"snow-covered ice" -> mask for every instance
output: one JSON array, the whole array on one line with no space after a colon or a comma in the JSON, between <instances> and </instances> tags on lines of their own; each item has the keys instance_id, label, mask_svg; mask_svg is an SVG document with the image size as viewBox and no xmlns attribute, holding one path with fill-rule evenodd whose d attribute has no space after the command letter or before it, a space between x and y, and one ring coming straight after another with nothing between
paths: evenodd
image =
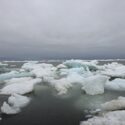
<instances>
[{"instance_id":1,"label":"snow-covered ice","mask_svg":"<svg viewBox=\"0 0 125 125\"><path fill-rule=\"evenodd\" d=\"M34 75L33 74L29 72L21 72L15 71L11 71L11 72L0 74L0 81L9 79L14 78L26 77L30 77Z\"/></svg>"},{"instance_id":2,"label":"snow-covered ice","mask_svg":"<svg viewBox=\"0 0 125 125\"><path fill-rule=\"evenodd\" d=\"M20 112L20 108L18 107L14 107L10 106L7 102L4 102L1 108L1 112L7 114L16 114Z\"/></svg>"},{"instance_id":3,"label":"snow-covered ice","mask_svg":"<svg viewBox=\"0 0 125 125\"><path fill-rule=\"evenodd\" d=\"M103 104L101 104L101 110L99 110L100 114L99 116L94 116L94 117L89 119L86 121L81 122L81 124L79 125L124 125L125 123L125 109L124 111L125 107L125 97L120 97L122 96L118 97L118 99L115 99L107 102ZM108 111L110 112L107 112Z\"/></svg>"},{"instance_id":4,"label":"snow-covered ice","mask_svg":"<svg viewBox=\"0 0 125 125\"><path fill-rule=\"evenodd\" d=\"M110 111L114 110L125 109L125 97L118 97L118 99L115 99L105 103L101 105L101 109L104 110Z\"/></svg>"},{"instance_id":5,"label":"snow-covered ice","mask_svg":"<svg viewBox=\"0 0 125 125\"><path fill-rule=\"evenodd\" d=\"M87 69L92 70L96 70L99 68L97 67L98 61L96 60L91 61L87 62L89 61L77 60L68 60L63 63L65 65L69 68L75 68L82 67L86 70L89 70Z\"/></svg>"},{"instance_id":6,"label":"snow-covered ice","mask_svg":"<svg viewBox=\"0 0 125 125\"><path fill-rule=\"evenodd\" d=\"M92 118L91 118L86 121L81 122L80 125L125 125L125 111L113 111L111 112L105 113L100 116L96 116Z\"/></svg>"},{"instance_id":7,"label":"snow-covered ice","mask_svg":"<svg viewBox=\"0 0 125 125\"><path fill-rule=\"evenodd\" d=\"M115 78L117 79L111 80L113 81L108 81L105 85L105 89L112 90L121 91L125 91L125 79Z\"/></svg>"},{"instance_id":8,"label":"snow-covered ice","mask_svg":"<svg viewBox=\"0 0 125 125\"><path fill-rule=\"evenodd\" d=\"M24 66L23 64L22 69L29 70L31 70L29 71L36 69L41 68L45 69L43 68L52 68L54 66L51 64L43 63L33 62L35 61L32 62L24 63Z\"/></svg>"},{"instance_id":9,"label":"snow-covered ice","mask_svg":"<svg viewBox=\"0 0 125 125\"><path fill-rule=\"evenodd\" d=\"M17 94L13 94L8 98L8 102L11 106L15 107L19 107L22 108L26 106L30 101L30 97L29 99L28 97Z\"/></svg>"},{"instance_id":10,"label":"snow-covered ice","mask_svg":"<svg viewBox=\"0 0 125 125\"><path fill-rule=\"evenodd\" d=\"M28 81L34 79L31 77L23 77L19 78L14 78L7 80L5 80L6 86L11 84L23 82Z\"/></svg>"},{"instance_id":11,"label":"snow-covered ice","mask_svg":"<svg viewBox=\"0 0 125 125\"><path fill-rule=\"evenodd\" d=\"M109 90L125 91L125 65L117 63L112 63L108 64L100 65L97 60L90 61L78 60L68 60L54 66L55 65L47 63L43 63L36 61L32 61L24 63L22 67L16 71L14 70L10 72L0 74L0 81L5 81L1 84L4 85L2 89L1 87L0 94L12 95L8 98L8 102L4 102L2 108L1 106L1 110L3 113L10 114L15 114L21 111L21 108L25 106L29 103L30 99L26 97L20 95L26 94L33 91L34 89L34 85L39 83L44 82L45 85L50 86L57 90L57 91L59 95L66 94L68 93L69 89L76 90L71 88L78 85L78 87L77 91L85 91L86 94L90 95L94 95L103 94L107 88ZM125 111L117 111L113 112L109 112L102 115L104 116L98 116L88 120L81 123L81 125L106 125L108 124L119 125L125 122L123 118L123 113L125 116ZM102 111L106 111L124 109L125 107L125 98L123 97L119 97L118 99L107 102L101 105L101 112ZM1 63L0 64L0 68L5 67L8 65ZM100 105L100 101L99 103L98 101L96 106ZM111 78L115 78L114 80ZM111 80L113 81L109 81L109 79ZM120 118L121 116L121 120L119 120ZM118 112L119 116L117 114Z\"/></svg>"},{"instance_id":12,"label":"snow-covered ice","mask_svg":"<svg viewBox=\"0 0 125 125\"><path fill-rule=\"evenodd\" d=\"M59 69L63 69L67 68L67 66L63 64L60 64L56 66L58 70Z\"/></svg>"},{"instance_id":13,"label":"snow-covered ice","mask_svg":"<svg viewBox=\"0 0 125 125\"><path fill-rule=\"evenodd\" d=\"M94 75L96 76L92 76L85 79L82 89L88 94L90 95L103 94L104 92L104 86L107 81L109 78L110 77L99 75Z\"/></svg>"},{"instance_id":14,"label":"snow-covered ice","mask_svg":"<svg viewBox=\"0 0 125 125\"><path fill-rule=\"evenodd\" d=\"M109 64L104 64L106 65L102 66L103 70L102 69L101 74L110 76L111 77L125 78L125 65L117 63L118 62L113 62Z\"/></svg>"},{"instance_id":15,"label":"snow-covered ice","mask_svg":"<svg viewBox=\"0 0 125 125\"><path fill-rule=\"evenodd\" d=\"M30 78L18 78L20 79L13 80L13 79L9 81L8 82L5 86L6 87L4 87L0 90L0 94L4 94L9 95L14 93L21 94L25 94L33 91L34 87L34 85L39 83L42 82L42 79L38 78L34 79ZM19 82L16 82L17 81Z\"/></svg>"},{"instance_id":16,"label":"snow-covered ice","mask_svg":"<svg viewBox=\"0 0 125 125\"><path fill-rule=\"evenodd\" d=\"M13 94L8 98L8 102L4 102L1 108L1 112L7 114L16 114L20 112L21 111L21 107L22 108L29 104L30 100L31 99L25 96L22 96L17 94Z\"/></svg>"},{"instance_id":17,"label":"snow-covered ice","mask_svg":"<svg viewBox=\"0 0 125 125\"><path fill-rule=\"evenodd\" d=\"M68 90L68 89L72 87L71 83L65 78L61 78L63 79L55 80L51 81L51 85L57 90L59 95L66 94Z\"/></svg>"},{"instance_id":18,"label":"snow-covered ice","mask_svg":"<svg viewBox=\"0 0 125 125\"><path fill-rule=\"evenodd\" d=\"M55 67L51 64L42 63L32 62L28 62L30 63L26 63L22 66L22 70L23 69L27 70L31 72L32 75L33 73L36 77L41 78L44 80L45 78L50 77L55 77L56 74L55 73L57 68Z\"/></svg>"}]
</instances>

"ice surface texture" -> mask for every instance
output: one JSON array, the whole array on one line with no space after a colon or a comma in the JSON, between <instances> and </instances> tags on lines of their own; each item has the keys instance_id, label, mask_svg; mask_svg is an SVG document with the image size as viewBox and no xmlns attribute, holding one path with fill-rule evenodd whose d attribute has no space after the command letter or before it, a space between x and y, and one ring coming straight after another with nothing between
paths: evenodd
<instances>
[{"instance_id":1,"label":"ice surface texture","mask_svg":"<svg viewBox=\"0 0 125 125\"><path fill-rule=\"evenodd\" d=\"M55 66L51 64L44 63L40 63L37 61L32 61L24 63L24 64L19 70L15 70L8 72L0 74L0 81L4 81L4 84L0 91L0 94L4 94L9 95L8 102L4 102L2 107L1 108L2 113L13 114L20 112L21 108L26 104L28 104L27 97L21 96L28 93L29 93L33 91L35 85L43 82L48 85L56 89L59 95L66 94L70 91L68 90L71 89L76 85L79 85L82 92L83 90L87 95L92 95L103 94L107 88L109 90L121 91L125 91L125 65L117 63L114 62L109 64L99 65L98 61L96 60L91 61L75 60L67 60L56 66ZM116 110L124 108L124 99L118 98L119 99L108 102L102 105L102 110ZM0 67L1 69L6 67L7 69L7 64L0 63ZM105 114L107 118L109 115ZM101 119L105 119L105 115L104 117ZM23 102L27 102L23 104L22 105Z\"/></svg>"},{"instance_id":2,"label":"ice surface texture","mask_svg":"<svg viewBox=\"0 0 125 125\"><path fill-rule=\"evenodd\" d=\"M6 86L4 87L0 90L0 94L4 94L9 95L14 93L21 94L21 95L24 94L28 93L33 91L34 87L34 85L40 83L42 80L39 78L34 79L30 78L19 78L15 79L12 79L6 82L8 83L4 85Z\"/></svg>"},{"instance_id":3,"label":"ice surface texture","mask_svg":"<svg viewBox=\"0 0 125 125\"><path fill-rule=\"evenodd\" d=\"M12 94L8 99L8 102L4 102L2 107L1 108L2 113L9 114L16 114L20 112L22 110L20 109L24 107L30 102L30 98L16 94Z\"/></svg>"},{"instance_id":4,"label":"ice surface texture","mask_svg":"<svg viewBox=\"0 0 125 125\"><path fill-rule=\"evenodd\" d=\"M125 111L112 111L114 112L109 112L102 115L103 116L94 117L90 119L87 121L80 122L82 123L79 125L125 125Z\"/></svg>"}]
</instances>

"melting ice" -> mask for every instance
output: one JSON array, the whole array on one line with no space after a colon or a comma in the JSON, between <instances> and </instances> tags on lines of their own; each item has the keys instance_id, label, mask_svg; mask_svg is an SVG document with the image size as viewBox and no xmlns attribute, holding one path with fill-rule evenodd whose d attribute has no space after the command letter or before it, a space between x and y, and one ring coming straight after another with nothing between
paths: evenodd
<instances>
[{"instance_id":1,"label":"melting ice","mask_svg":"<svg viewBox=\"0 0 125 125\"><path fill-rule=\"evenodd\" d=\"M3 95L9 95L8 100L8 101L3 102L3 104L1 108L1 112L7 114L15 114L20 112L22 107L24 107L28 105L30 101L30 98L26 95L29 93L33 92L36 84L37 85L38 84L42 86L43 82L45 86L50 86L53 90L54 88L59 96L68 94L72 88L74 92L75 91L74 87L79 86L79 90L78 88L77 91L80 91L87 95L93 96L93 97L97 95L104 94L108 91L117 91L115 92L125 91L125 65L114 62L108 64L100 65L98 61L96 60L91 61L75 60L68 60L56 65L35 61L25 62L20 69L9 69L9 67L7 71L8 64L0 62L0 71L3 71L3 73L0 73L0 81L1 85L0 94ZM81 125L100 125L105 124L103 125L111 124L118 125L123 124L125 117L125 111L118 111L125 108L125 101L124 97L118 97L120 98L107 102L100 102L99 105L96 105L96 108L100 108L99 113L100 116L96 116L86 121L81 122ZM116 111L113 110L118 110Z\"/></svg>"}]
</instances>

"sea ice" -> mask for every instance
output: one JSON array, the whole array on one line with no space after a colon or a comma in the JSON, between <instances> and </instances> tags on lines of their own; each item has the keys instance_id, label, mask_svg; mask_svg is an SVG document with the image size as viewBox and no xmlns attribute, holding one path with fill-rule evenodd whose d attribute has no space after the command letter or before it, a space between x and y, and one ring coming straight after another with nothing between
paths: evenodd
<instances>
[{"instance_id":1,"label":"sea ice","mask_svg":"<svg viewBox=\"0 0 125 125\"><path fill-rule=\"evenodd\" d=\"M69 68L63 64L60 64L56 66L58 70L59 69L62 69Z\"/></svg>"},{"instance_id":2,"label":"sea ice","mask_svg":"<svg viewBox=\"0 0 125 125\"><path fill-rule=\"evenodd\" d=\"M83 86L84 81L84 77L77 73L73 72L71 73L66 77L59 79L52 79L50 80L50 84L55 87L55 88L59 93L60 94L66 94L67 93L69 88L71 88L74 84L78 84L81 85L82 84Z\"/></svg>"},{"instance_id":3,"label":"sea ice","mask_svg":"<svg viewBox=\"0 0 125 125\"><path fill-rule=\"evenodd\" d=\"M4 102L2 107L1 108L2 113L9 114L16 114L20 112L21 111L21 107L22 108L29 104L30 100L30 98L16 94L13 94L8 98L8 102Z\"/></svg>"},{"instance_id":4,"label":"sea ice","mask_svg":"<svg viewBox=\"0 0 125 125\"><path fill-rule=\"evenodd\" d=\"M91 118L86 121L81 122L80 125L125 125L125 111L113 111L111 112L110 112L102 114L102 116L98 116Z\"/></svg>"},{"instance_id":5,"label":"sea ice","mask_svg":"<svg viewBox=\"0 0 125 125\"><path fill-rule=\"evenodd\" d=\"M32 73L30 74L34 74L36 77L44 79L44 77L54 77L55 76L55 72L57 68L52 65L53 64L39 63L32 62L28 63L25 63L22 67L23 69L28 70Z\"/></svg>"},{"instance_id":6,"label":"sea ice","mask_svg":"<svg viewBox=\"0 0 125 125\"><path fill-rule=\"evenodd\" d=\"M14 78L7 80L5 80L6 86L11 84L23 82L28 81L34 79L31 77L23 77L19 78Z\"/></svg>"},{"instance_id":7,"label":"sea ice","mask_svg":"<svg viewBox=\"0 0 125 125\"><path fill-rule=\"evenodd\" d=\"M65 76L69 75L73 73L76 73L82 76L87 77L92 75L92 72L88 71L90 70L84 71L86 70L82 67L78 67L80 68L74 68L64 69L60 69L58 72L59 76Z\"/></svg>"},{"instance_id":8,"label":"sea ice","mask_svg":"<svg viewBox=\"0 0 125 125\"><path fill-rule=\"evenodd\" d=\"M82 75L81 75L77 73L73 72L71 73L65 78L67 78L67 82L68 81L72 84L76 83L81 85L82 84L84 83L85 79Z\"/></svg>"},{"instance_id":9,"label":"sea ice","mask_svg":"<svg viewBox=\"0 0 125 125\"><path fill-rule=\"evenodd\" d=\"M44 68L42 69L48 68L52 68L54 66L51 64L43 63L33 62L30 62L23 64L22 69L28 70L31 71L35 69Z\"/></svg>"},{"instance_id":10,"label":"sea ice","mask_svg":"<svg viewBox=\"0 0 125 125\"><path fill-rule=\"evenodd\" d=\"M91 61L75 60L68 60L63 63L63 64L67 66L69 68L76 68L83 67L86 71L89 70L96 70L99 68L97 67L98 61L95 60Z\"/></svg>"},{"instance_id":11,"label":"sea ice","mask_svg":"<svg viewBox=\"0 0 125 125\"><path fill-rule=\"evenodd\" d=\"M7 114L16 114L20 112L20 108L18 107L14 107L10 106L7 102L4 102L1 108L1 112Z\"/></svg>"},{"instance_id":12,"label":"sea ice","mask_svg":"<svg viewBox=\"0 0 125 125\"><path fill-rule=\"evenodd\" d=\"M37 61L29 61L31 62L27 62L23 64L22 69L29 70L30 70L34 69L34 65L35 67L38 62L39 61Z\"/></svg>"},{"instance_id":13,"label":"sea ice","mask_svg":"<svg viewBox=\"0 0 125 125\"><path fill-rule=\"evenodd\" d=\"M94 75L96 76L91 76L85 79L82 89L88 94L90 95L103 94L104 92L104 86L107 81L109 78L109 77L101 75Z\"/></svg>"},{"instance_id":14,"label":"sea ice","mask_svg":"<svg viewBox=\"0 0 125 125\"><path fill-rule=\"evenodd\" d=\"M55 88L59 93L58 92L59 95L66 94L69 88L72 87L71 83L65 78L61 78L63 79L55 80L51 81L51 84L54 88L55 86Z\"/></svg>"},{"instance_id":15,"label":"sea ice","mask_svg":"<svg viewBox=\"0 0 125 125\"><path fill-rule=\"evenodd\" d=\"M30 101L30 97L29 99L28 97L17 94L13 94L8 98L8 102L11 106L15 107L19 107L22 108L26 106Z\"/></svg>"},{"instance_id":16,"label":"sea ice","mask_svg":"<svg viewBox=\"0 0 125 125\"><path fill-rule=\"evenodd\" d=\"M100 94L104 93L104 85L107 81L110 78L106 76L98 75L92 76L85 78L81 75L77 73L72 73L70 74L66 77L56 80L52 80L51 79L50 84L55 87L57 91L61 94L66 94L69 88L70 88L75 84L79 84L86 93L86 94L93 95Z\"/></svg>"},{"instance_id":17,"label":"sea ice","mask_svg":"<svg viewBox=\"0 0 125 125\"><path fill-rule=\"evenodd\" d=\"M17 80L18 79L14 80L11 80L10 84L11 83L10 85L9 82L4 86L6 87L4 87L0 90L0 94L4 94L9 95L14 93L21 94L21 95L24 94L28 93L33 91L34 87L34 85L39 83L42 82L42 79L39 78L33 79L22 78L24 79L20 78ZM19 82L14 82L17 81Z\"/></svg>"},{"instance_id":18,"label":"sea ice","mask_svg":"<svg viewBox=\"0 0 125 125\"><path fill-rule=\"evenodd\" d=\"M114 62L110 64L104 64L106 65L102 66L103 68L103 71L102 69L101 74L106 75L112 77L125 78L125 66L116 62Z\"/></svg>"},{"instance_id":19,"label":"sea ice","mask_svg":"<svg viewBox=\"0 0 125 125\"><path fill-rule=\"evenodd\" d=\"M110 111L114 110L125 109L125 97L118 97L118 99L114 100L112 100L101 105L101 109L104 110Z\"/></svg>"},{"instance_id":20,"label":"sea ice","mask_svg":"<svg viewBox=\"0 0 125 125\"><path fill-rule=\"evenodd\" d=\"M48 68L38 68L31 71L31 73L35 75L35 76L40 78L49 77L54 77L55 69L53 68L54 69L50 68L52 69Z\"/></svg>"},{"instance_id":21,"label":"sea ice","mask_svg":"<svg viewBox=\"0 0 125 125\"><path fill-rule=\"evenodd\" d=\"M14 71L10 71L12 72L0 74L0 81L7 80L7 79L16 78L25 77L29 77L33 76L33 74L29 72L22 72Z\"/></svg>"},{"instance_id":22,"label":"sea ice","mask_svg":"<svg viewBox=\"0 0 125 125\"><path fill-rule=\"evenodd\" d=\"M106 82L105 87L105 89L112 90L121 91L125 91L125 79L115 78L117 79L115 79L111 81Z\"/></svg>"}]
</instances>

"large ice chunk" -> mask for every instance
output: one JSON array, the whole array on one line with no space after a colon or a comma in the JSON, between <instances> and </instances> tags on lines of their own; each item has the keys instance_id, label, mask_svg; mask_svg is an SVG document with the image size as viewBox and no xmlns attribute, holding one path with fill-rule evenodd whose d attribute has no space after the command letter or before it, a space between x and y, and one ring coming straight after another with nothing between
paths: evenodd
<instances>
[{"instance_id":1,"label":"large ice chunk","mask_svg":"<svg viewBox=\"0 0 125 125\"><path fill-rule=\"evenodd\" d=\"M27 62L29 63L25 63L22 67L23 69L32 71L32 70L40 68L52 68L54 66L51 64L44 63L32 62Z\"/></svg>"},{"instance_id":2,"label":"large ice chunk","mask_svg":"<svg viewBox=\"0 0 125 125\"><path fill-rule=\"evenodd\" d=\"M6 86L11 84L23 82L28 81L34 79L31 77L24 77L20 78L14 78L7 80L5 80Z\"/></svg>"},{"instance_id":3,"label":"large ice chunk","mask_svg":"<svg viewBox=\"0 0 125 125\"><path fill-rule=\"evenodd\" d=\"M22 72L14 71L10 71L12 72L0 74L0 81L9 79L14 78L27 77L33 76L33 74L29 72Z\"/></svg>"},{"instance_id":4,"label":"large ice chunk","mask_svg":"<svg viewBox=\"0 0 125 125\"><path fill-rule=\"evenodd\" d=\"M123 79L117 78L117 79L110 81L106 82L105 87L105 89L112 90L121 91L125 91L125 79Z\"/></svg>"},{"instance_id":5,"label":"large ice chunk","mask_svg":"<svg viewBox=\"0 0 125 125\"><path fill-rule=\"evenodd\" d=\"M87 120L89 121L85 121L81 122L81 124L79 125L125 125L125 111L112 111L114 112L109 112L102 115L103 116L94 117L90 119Z\"/></svg>"},{"instance_id":6,"label":"large ice chunk","mask_svg":"<svg viewBox=\"0 0 125 125\"><path fill-rule=\"evenodd\" d=\"M26 70L30 70L34 69L34 68L38 62L39 61L29 61L31 62L27 62L23 64L22 68Z\"/></svg>"},{"instance_id":7,"label":"large ice chunk","mask_svg":"<svg viewBox=\"0 0 125 125\"><path fill-rule=\"evenodd\" d=\"M38 68L31 71L31 73L35 75L37 77L43 78L46 77L54 77L55 73L55 69L53 68Z\"/></svg>"},{"instance_id":8,"label":"large ice chunk","mask_svg":"<svg viewBox=\"0 0 125 125\"><path fill-rule=\"evenodd\" d=\"M7 95L15 93L20 94L25 94L33 91L34 87L34 85L39 83L42 82L42 79L38 78L34 79L28 78L29 79L25 78L22 78L24 79L20 78L17 80L18 79L14 80L13 79L6 84L5 87L4 87L0 90L0 94L9 94ZM17 81L19 82L16 82Z\"/></svg>"},{"instance_id":9,"label":"large ice chunk","mask_svg":"<svg viewBox=\"0 0 125 125\"><path fill-rule=\"evenodd\" d=\"M63 79L55 80L51 81L51 84L54 88L55 86L55 88L59 93L58 92L59 95L66 94L69 88L72 87L71 83L65 78L61 78Z\"/></svg>"},{"instance_id":10,"label":"large ice chunk","mask_svg":"<svg viewBox=\"0 0 125 125\"><path fill-rule=\"evenodd\" d=\"M86 71L89 70L96 70L99 68L97 67L98 61L95 60L91 61L75 60L68 60L63 63L63 64L70 68L74 68L83 67Z\"/></svg>"},{"instance_id":11,"label":"large ice chunk","mask_svg":"<svg viewBox=\"0 0 125 125\"><path fill-rule=\"evenodd\" d=\"M120 64L116 62L112 62L114 63L106 64L103 66L101 67L103 67L103 71L101 71L101 74L110 76L111 77L125 78L125 65Z\"/></svg>"},{"instance_id":12,"label":"large ice chunk","mask_svg":"<svg viewBox=\"0 0 125 125\"><path fill-rule=\"evenodd\" d=\"M118 97L118 99L114 100L112 100L101 105L102 110L112 111L113 110L125 109L125 97Z\"/></svg>"},{"instance_id":13,"label":"large ice chunk","mask_svg":"<svg viewBox=\"0 0 125 125\"><path fill-rule=\"evenodd\" d=\"M76 73L82 76L87 77L93 75L92 72L88 71L90 70L84 71L86 70L82 67L80 67L78 68L63 69L60 69L58 72L60 76L66 76L71 74Z\"/></svg>"},{"instance_id":14,"label":"large ice chunk","mask_svg":"<svg viewBox=\"0 0 125 125\"><path fill-rule=\"evenodd\" d=\"M67 76L67 77L56 80L54 80L50 81L51 85L55 87L57 91L61 94L66 94L69 88L70 88L75 84L79 84L86 93L86 94L93 95L100 94L104 93L104 85L107 81L110 78L106 76L98 75L92 76L85 78L79 74L77 73L72 73Z\"/></svg>"},{"instance_id":15,"label":"large ice chunk","mask_svg":"<svg viewBox=\"0 0 125 125\"><path fill-rule=\"evenodd\" d=\"M88 94L90 95L103 94L104 92L104 86L107 81L109 78L110 77L99 75L94 75L96 76L92 76L85 79L82 89Z\"/></svg>"},{"instance_id":16,"label":"large ice chunk","mask_svg":"<svg viewBox=\"0 0 125 125\"><path fill-rule=\"evenodd\" d=\"M70 88L75 84L83 85L84 81L84 77L77 73L73 72L74 73L71 73L66 77L59 79L55 80L57 79L51 79L51 82L50 80L51 85L55 87L55 88L59 93L60 94L66 94L67 93L69 88Z\"/></svg>"},{"instance_id":17,"label":"large ice chunk","mask_svg":"<svg viewBox=\"0 0 125 125\"><path fill-rule=\"evenodd\" d=\"M28 103L29 105L30 99L29 97L28 99L28 97L17 94L13 94L8 98L8 102L11 106L15 107L19 107L22 108L26 106Z\"/></svg>"},{"instance_id":18,"label":"large ice chunk","mask_svg":"<svg viewBox=\"0 0 125 125\"><path fill-rule=\"evenodd\" d=\"M43 78L45 77L54 77L55 75L56 69L58 69L51 64L41 63L29 62L31 63L25 63L22 67L23 69L28 70L37 77L45 79Z\"/></svg>"},{"instance_id":19,"label":"large ice chunk","mask_svg":"<svg viewBox=\"0 0 125 125\"><path fill-rule=\"evenodd\" d=\"M4 102L1 108L1 112L7 114L16 114L20 112L20 108L18 107L14 107L10 106L7 102Z\"/></svg>"},{"instance_id":20,"label":"large ice chunk","mask_svg":"<svg viewBox=\"0 0 125 125\"><path fill-rule=\"evenodd\" d=\"M63 69L67 68L67 66L63 64L60 64L56 66L58 70L59 69Z\"/></svg>"},{"instance_id":21,"label":"large ice chunk","mask_svg":"<svg viewBox=\"0 0 125 125\"><path fill-rule=\"evenodd\" d=\"M67 78L67 82L68 81L72 84L76 84L74 83L80 84L80 85L84 83L85 79L83 76L77 73L73 72L74 73L70 73L66 78Z\"/></svg>"},{"instance_id":22,"label":"large ice chunk","mask_svg":"<svg viewBox=\"0 0 125 125\"><path fill-rule=\"evenodd\" d=\"M16 114L20 112L21 111L21 107L22 108L29 104L30 100L30 98L16 94L13 94L8 98L8 102L4 102L2 107L1 108L2 113L9 114Z\"/></svg>"}]
</instances>

